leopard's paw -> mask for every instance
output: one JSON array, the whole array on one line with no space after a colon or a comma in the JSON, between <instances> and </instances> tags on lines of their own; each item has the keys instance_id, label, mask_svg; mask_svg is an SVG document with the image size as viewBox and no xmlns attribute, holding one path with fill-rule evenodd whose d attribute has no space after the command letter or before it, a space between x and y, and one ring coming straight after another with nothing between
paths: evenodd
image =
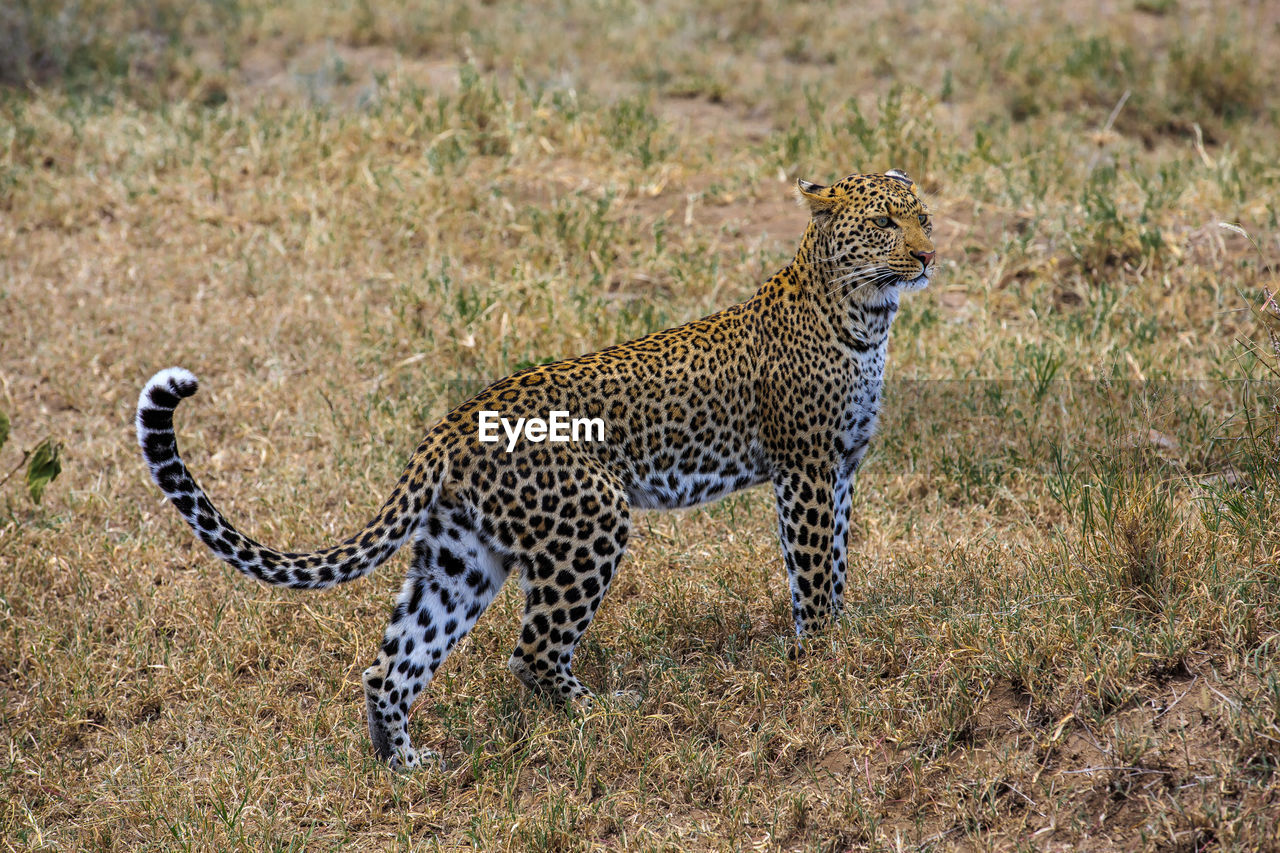
<instances>
[{"instance_id":1,"label":"leopard's paw","mask_svg":"<svg viewBox=\"0 0 1280 853\"><path fill-rule=\"evenodd\" d=\"M399 772L407 772L422 769L431 769L440 770L444 769L443 759L440 754L432 750L419 750L406 746L397 749L389 761L389 765L392 770Z\"/></svg>"}]
</instances>

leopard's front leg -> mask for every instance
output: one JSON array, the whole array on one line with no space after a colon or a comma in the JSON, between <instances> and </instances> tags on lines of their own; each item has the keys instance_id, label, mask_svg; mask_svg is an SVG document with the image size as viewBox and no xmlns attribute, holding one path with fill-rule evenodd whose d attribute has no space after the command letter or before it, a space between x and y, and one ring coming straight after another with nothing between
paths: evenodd
<instances>
[{"instance_id":1,"label":"leopard's front leg","mask_svg":"<svg viewBox=\"0 0 1280 853\"><path fill-rule=\"evenodd\" d=\"M843 538L847 531L849 489L847 484L841 487L834 467L812 463L787 468L774 477L774 482L781 548L790 586L793 616L797 634L802 637L826 626L838 615L843 598L845 562Z\"/></svg>"},{"instance_id":2,"label":"leopard's front leg","mask_svg":"<svg viewBox=\"0 0 1280 853\"><path fill-rule=\"evenodd\" d=\"M848 537L851 529L851 513L853 477L851 472L838 476L835 484L833 501L834 525L831 554L832 566L832 604L831 611L834 617L838 617L842 611L846 587Z\"/></svg>"}]
</instances>

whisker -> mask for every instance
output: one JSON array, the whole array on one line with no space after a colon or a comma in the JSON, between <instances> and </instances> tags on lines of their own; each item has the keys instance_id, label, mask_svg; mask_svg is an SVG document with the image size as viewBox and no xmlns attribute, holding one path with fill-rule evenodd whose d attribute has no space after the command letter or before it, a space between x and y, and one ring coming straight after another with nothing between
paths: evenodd
<instances>
[{"instance_id":1,"label":"whisker","mask_svg":"<svg viewBox=\"0 0 1280 853\"><path fill-rule=\"evenodd\" d=\"M861 272L865 272L882 268L878 265L865 265L867 266L853 267L844 267L831 271L836 274L846 273L851 274L855 274Z\"/></svg>"},{"instance_id":2,"label":"whisker","mask_svg":"<svg viewBox=\"0 0 1280 853\"><path fill-rule=\"evenodd\" d=\"M838 298L838 304L846 299L852 294L864 287L871 284L877 284L881 279L877 277L848 287L844 290L837 294Z\"/></svg>"},{"instance_id":3,"label":"whisker","mask_svg":"<svg viewBox=\"0 0 1280 853\"><path fill-rule=\"evenodd\" d=\"M870 264L868 265L859 266L851 265L837 267L831 271L837 273L846 272L857 269L863 270L867 270L875 268L880 265L874 264Z\"/></svg>"},{"instance_id":4,"label":"whisker","mask_svg":"<svg viewBox=\"0 0 1280 853\"><path fill-rule=\"evenodd\" d=\"M856 292L871 284L880 284L889 282L899 277L898 274L890 270L886 270L876 277L863 282L854 287L840 299L838 304L841 304Z\"/></svg>"},{"instance_id":5,"label":"whisker","mask_svg":"<svg viewBox=\"0 0 1280 853\"><path fill-rule=\"evenodd\" d=\"M869 280L875 279L884 274L883 270L874 270L855 276L850 276L833 283L828 290L829 293L849 288Z\"/></svg>"},{"instance_id":6,"label":"whisker","mask_svg":"<svg viewBox=\"0 0 1280 853\"><path fill-rule=\"evenodd\" d=\"M874 279L892 271L882 265L872 265L854 271L829 281L828 295L860 281Z\"/></svg>"},{"instance_id":7,"label":"whisker","mask_svg":"<svg viewBox=\"0 0 1280 853\"><path fill-rule=\"evenodd\" d=\"M843 272L846 274L831 280L838 280L855 276L866 273L881 271L885 269L884 265L875 264L854 268L849 268L846 270L836 272Z\"/></svg>"},{"instance_id":8,"label":"whisker","mask_svg":"<svg viewBox=\"0 0 1280 853\"><path fill-rule=\"evenodd\" d=\"M885 268L880 266L872 266L850 272L831 281L835 282L847 280L869 274L879 273L885 271Z\"/></svg>"},{"instance_id":9,"label":"whisker","mask_svg":"<svg viewBox=\"0 0 1280 853\"><path fill-rule=\"evenodd\" d=\"M858 275L852 275L830 282L829 292L836 290L842 289L850 284L880 275L882 271L869 271Z\"/></svg>"},{"instance_id":10,"label":"whisker","mask_svg":"<svg viewBox=\"0 0 1280 853\"><path fill-rule=\"evenodd\" d=\"M875 273L838 284L832 287L827 291L827 295L839 293L846 291L852 288L863 286L870 281L876 281L884 273Z\"/></svg>"}]
</instances>

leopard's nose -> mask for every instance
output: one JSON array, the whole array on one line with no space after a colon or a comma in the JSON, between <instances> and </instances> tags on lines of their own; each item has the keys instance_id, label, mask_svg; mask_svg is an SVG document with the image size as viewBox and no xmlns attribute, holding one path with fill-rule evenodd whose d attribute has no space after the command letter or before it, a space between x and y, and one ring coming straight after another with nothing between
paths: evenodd
<instances>
[{"instance_id":1,"label":"leopard's nose","mask_svg":"<svg viewBox=\"0 0 1280 853\"><path fill-rule=\"evenodd\" d=\"M935 251L923 252L912 251L912 256L919 260L923 267L927 267L933 260L936 253Z\"/></svg>"}]
</instances>

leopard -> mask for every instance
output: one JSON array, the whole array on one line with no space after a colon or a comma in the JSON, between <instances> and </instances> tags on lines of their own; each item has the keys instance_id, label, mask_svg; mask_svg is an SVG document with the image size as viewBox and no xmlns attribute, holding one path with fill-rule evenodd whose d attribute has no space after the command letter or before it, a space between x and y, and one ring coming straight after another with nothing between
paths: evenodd
<instances>
[{"instance_id":1,"label":"leopard","mask_svg":"<svg viewBox=\"0 0 1280 853\"><path fill-rule=\"evenodd\" d=\"M396 769L416 768L436 754L413 748L407 726L411 708L460 640L468 634L509 577L515 574L524 597L523 616L508 667L524 687L569 707L590 707L594 694L572 671L574 653L611 585L628 544L634 510L688 508L767 482L772 490L796 644L816 635L841 615L846 588L852 483L878 424L890 332L901 294L927 288L936 268L931 216L920 188L903 170L854 174L825 185L798 179L794 191L809 214L795 256L745 300L708 316L585 355L523 369L491 384L428 428L378 512L362 529L338 543L309 552L283 552L243 535L216 508L179 455L174 426L175 407L198 390L195 374L178 366L159 371L145 384L136 407L136 437L152 479L197 537L216 557L258 582L297 589L326 589L364 577L412 539L412 559L374 660L363 673L368 732L376 756ZM528 419L558 410L604 421L603 441L535 442L527 433L510 443L479 441L481 412Z\"/></svg>"}]
</instances>

